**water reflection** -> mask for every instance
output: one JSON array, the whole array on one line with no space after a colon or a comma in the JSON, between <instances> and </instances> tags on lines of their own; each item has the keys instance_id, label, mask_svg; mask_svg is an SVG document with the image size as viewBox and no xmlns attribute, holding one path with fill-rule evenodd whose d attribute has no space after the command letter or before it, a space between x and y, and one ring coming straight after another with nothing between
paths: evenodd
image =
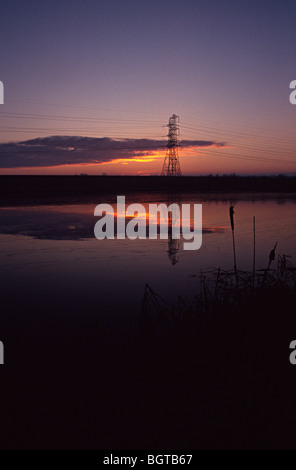
<instances>
[{"instance_id":1,"label":"water reflection","mask_svg":"<svg viewBox=\"0 0 296 470\"><path fill-rule=\"evenodd\" d=\"M179 258L178 254L180 249L180 243L178 239L173 237L173 228L176 224L179 219L179 214L177 213L176 206L178 203L176 197L172 197L168 196L168 201L167 205L173 209L168 212L168 249L167 253L170 261L173 266L178 262L179 262Z\"/></svg>"},{"instance_id":2,"label":"water reflection","mask_svg":"<svg viewBox=\"0 0 296 470\"><path fill-rule=\"evenodd\" d=\"M19 207L0 208L0 234L21 235L28 236L35 239L60 240L80 240L94 238L94 226L98 218L94 218L94 210L95 206L91 204L85 205L59 205L55 206ZM169 250L178 252L180 248L180 243L174 243L173 231L173 227L180 225L180 233L184 227L193 228L193 219L180 218L179 214L176 210L176 205L180 206L181 202L170 197L167 200L159 202L160 207L164 201L168 207L172 204L173 210L168 210L168 228ZM149 203L145 202L143 204L145 211L137 214L137 220L146 225L146 238L149 238L149 226L156 226L156 231L159 236L160 230L160 217L155 217L155 214L149 213ZM133 217L132 215L123 216L117 213L117 208L115 202L109 205L112 207L114 216L114 238L117 239L117 225L122 224L122 220L126 226ZM205 226L201 227L204 234L219 233L223 233L227 227L219 226ZM161 207L163 219L166 219L166 215Z\"/></svg>"},{"instance_id":3,"label":"water reflection","mask_svg":"<svg viewBox=\"0 0 296 470\"><path fill-rule=\"evenodd\" d=\"M208 267L233 268L232 240L229 219L229 208L231 201L234 205L236 214L236 232L237 262L239 270L252 270L253 254L253 217L256 216L256 269L266 268L270 251L278 240L277 255L290 256L291 261L295 262L296 252L295 236L296 232L295 199L261 198L257 199L253 196L249 201L245 198L208 195L198 196L187 195L177 196L142 194L127 197L126 204L137 202L143 204L147 213L150 203L180 204L186 203L203 205L203 237L201 249L194 251L184 251L182 236L179 241L172 238L172 230L175 216L173 212L169 213L169 236L167 240L156 239L132 240L98 240L94 237L94 226L97 219L94 215L94 209L100 201L96 201L92 204L79 204L15 207L0 207L1 268L12 274L11 283L15 282L19 273L23 272L26 278L31 277L31 284L40 282L42 272L45 272L48 279L61 277L65 289L69 276L76 275L75 283L79 285L80 289L88 288L98 292L102 289L111 298L114 284L125 297L136 297L139 288L142 294L142 287L147 282L160 291L163 296L192 291L195 276ZM116 196L103 201L112 205L116 213ZM193 223L188 220L188 226Z\"/></svg>"}]
</instances>

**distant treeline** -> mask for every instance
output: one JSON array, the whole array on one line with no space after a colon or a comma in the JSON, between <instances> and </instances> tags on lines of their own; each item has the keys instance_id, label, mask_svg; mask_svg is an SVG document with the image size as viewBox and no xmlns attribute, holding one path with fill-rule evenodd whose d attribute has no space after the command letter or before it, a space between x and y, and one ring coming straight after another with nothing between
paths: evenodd
<instances>
[{"instance_id":1,"label":"distant treeline","mask_svg":"<svg viewBox=\"0 0 296 470\"><path fill-rule=\"evenodd\" d=\"M0 198L2 205L9 201L28 202L32 201L41 203L53 198L63 199L86 200L100 194L126 194L131 192L184 193L243 193L296 193L296 176L290 177L282 175L276 176L241 176L231 175L215 176L211 175L205 176L183 176L177 177L155 176L89 176L85 175L65 176L2 176L0 178Z\"/></svg>"}]
</instances>

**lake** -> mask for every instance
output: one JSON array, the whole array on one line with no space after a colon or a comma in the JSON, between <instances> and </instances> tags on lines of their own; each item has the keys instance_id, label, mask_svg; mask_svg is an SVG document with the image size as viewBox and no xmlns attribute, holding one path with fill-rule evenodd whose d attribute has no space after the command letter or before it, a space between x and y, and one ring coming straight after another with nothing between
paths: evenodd
<instances>
[{"instance_id":1,"label":"lake","mask_svg":"<svg viewBox=\"0 0 296 470\"><path fill-rule=\"evenodd\" d=\"M99 298L103 304L108 304L108 314L120 316L119 304L126 311L135 315L140 306L145 284L149 284L167 300L174 301L179 294L189 296L193 295L198 283L196 276L211 267L219 267L226 270L233 269L233 250L228 207L233 203L235 210L235 238L238 270L253 270L253 217L256 216L256 269L267 268L270 251L278 241L276 254L287 255L295 262L296 252L296 220L295 215L296 199L278 195L255 196L245 195L238 196L216 195L184 195L176 199L169 199L164 195L152 195L146 194L138 198L127 196L127 204L140 203L147 207L149 203L172 202L203 205L203 226L202 247L198 250L183 250L183 240L178 241L156 240L116 240L97 240L94 236L94 226L98 218L93 216L96 205L102 202L111 203L116 210L114 197L102 196L92 204L42 205L31 207L0 207L1 272L5 272L4 287L33 299L36 291L52 296L58 295L59 299L84 302L85 297ZM81 314L85 317L90 313L84 307Z\"/></svg>"}]
</instances>

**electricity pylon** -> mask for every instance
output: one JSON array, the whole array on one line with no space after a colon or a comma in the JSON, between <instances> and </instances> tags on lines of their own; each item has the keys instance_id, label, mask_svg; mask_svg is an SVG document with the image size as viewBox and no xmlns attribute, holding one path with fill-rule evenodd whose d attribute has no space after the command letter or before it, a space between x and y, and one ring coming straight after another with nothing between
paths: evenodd
<instances>
[{"instance_id":1,"label":"electricity pylon","mask_svg":"<svg viewBox=\"0 0 296 470\"><path fill-rule=\"evenodd\" d=\"M181 170L178 153L178 149L180 145L179 140L179 116L173 114L169 120L168 129L169 127L168 136L168 140L167 149L162 171L162 175L171 176L181 176Z\"/></svg>"}]
</instances>

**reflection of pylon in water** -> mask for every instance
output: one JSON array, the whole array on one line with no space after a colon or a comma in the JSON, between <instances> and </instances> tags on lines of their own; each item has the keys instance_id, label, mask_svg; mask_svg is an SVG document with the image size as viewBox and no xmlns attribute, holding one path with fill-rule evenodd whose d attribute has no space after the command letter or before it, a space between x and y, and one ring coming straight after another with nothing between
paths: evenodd
<instances>
[{"instance_id":1,"label":"reflection of pylon in water","mask_svg":"<svg viewBox=\"0 0 296 470\"><path fill-rule=\"evenodd\" d=\"M179 253L179 241L174 239L169 238L168 246L168 250L167 253L172 265L175 265L178 261L179 263L178 251Z\"/></svg>"},{"instance_id":2,"label":"reflection of pylon in water","mask_svg":"<svg viewBox=\"0 0 296 470\"><path fill-rule=\"evenodd\" d=\"M168 137L167 150L164 162L162 171L162 175L169 176L181 176L181 171L178 153L179 141L179 117L174 114L169 119L168 129L169 127Z\"/></svg>"},{"instance_id":3,"label":"reflection of pylon in water","mask_svg":"<svg viewBox=\"0 0 296 470\"><path fill-rule=\"evenodd\" d=\"M176 219L177 215L175 214L173 209L173 211L168 211L168 249L167 253L172 265L175 265L179 260L179 255L178 257L179 249L179 240L177 239L172 238L172 235L173 229L172 229L174 221L176 221Z\"/></svg>"}]
</instances>

